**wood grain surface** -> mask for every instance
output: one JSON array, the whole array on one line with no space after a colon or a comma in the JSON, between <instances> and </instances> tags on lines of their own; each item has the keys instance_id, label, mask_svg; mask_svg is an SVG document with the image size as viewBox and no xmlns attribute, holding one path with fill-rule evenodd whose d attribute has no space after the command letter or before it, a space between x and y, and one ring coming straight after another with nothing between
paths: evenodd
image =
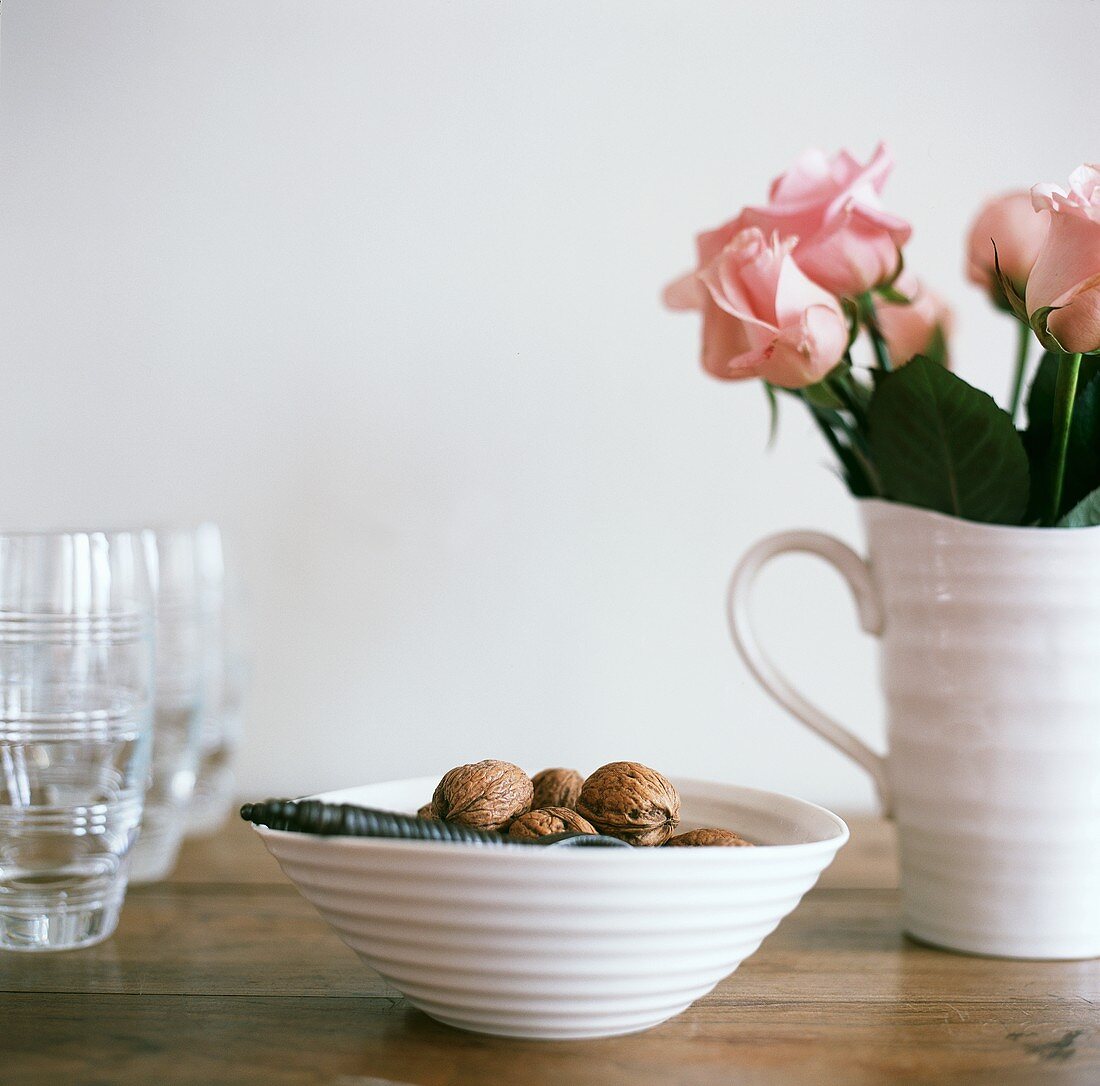
<instances>
[{"instance_id":1,"label":"wood grain surface","mask_svg":"<svg viewBox=\"0 0 1100 1086\"><path fill-rule=\"evenodd\" d=\"M853 820L853 840L820 884L741 969L678 1018L640 1035L586 1042L520 1042L467 1034L432 1022L358 961L295 892L246 826L232 823L214 839L188 845L174 878L156 886L131 888L117 935L97 948L53 955L0 955L0 1082L7 1086L156 1086L161 1083L368 1086L389 1082L422 1086L483 1086L495 1083L570 1086L923 1082L1100 1084L1100 962L1043 963L998 961L944 953L909 942L899 931L893 832L884 822Z\"/></svg>"}]
</instances>

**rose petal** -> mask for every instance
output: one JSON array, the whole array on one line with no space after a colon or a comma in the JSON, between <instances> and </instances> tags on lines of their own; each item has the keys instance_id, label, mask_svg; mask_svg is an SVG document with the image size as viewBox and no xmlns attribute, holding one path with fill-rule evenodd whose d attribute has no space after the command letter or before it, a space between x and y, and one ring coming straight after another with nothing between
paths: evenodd
<instances>
[{"instance_id":1,"label":"rose petal","mask_svg":"<svg viewBox=\"0 0 1100 1086\"><path fill-rule=\"evenodd\" d=\"M699 310L705 307L708 296L707 290L696 273L692 272L670 283L663 291L662 299L666 307L675 310Z\"/></svg>"},{"instance_id":2,"label":"rose petal","mask_svg":"<svg viewBox=\"0 0 1100 1086\"><path fill-rule=\"evenodd\" d=\"M1087 353L1100 349L1100 272L1090 279L1079 285L1061 307L1049 314L1047 320L1047 328L1066 351Z\"/></svg>"},{"instance_id":3,"label":"rose petal","mask_svg":"<svg viewBox=\"0 0 1100 1086\"><path fill-rule=\"evenodd\" d=\"M1100 271L1100 224L1089 219L1060 211L1052 214L1049 229L1027 283L1026 292L1026 303L1029 314L1048 306L1059 306L1067 303L1078 285Z\"/></svg>"}]
</instances>

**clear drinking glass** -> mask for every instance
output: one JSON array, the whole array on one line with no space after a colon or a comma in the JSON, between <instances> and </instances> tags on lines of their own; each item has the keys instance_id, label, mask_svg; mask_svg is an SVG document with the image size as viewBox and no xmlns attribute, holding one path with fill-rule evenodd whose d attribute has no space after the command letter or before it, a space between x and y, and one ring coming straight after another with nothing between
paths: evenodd
<instances>
[{"instance_id":1,"label":"clear drinking glass","mask_svg":"<svg viewBox=\"0 0 1100 1086\"><path fill-rule=\"evenodd\" d=\"M133 843L138 832L149 762L154 682L152 595L142 540L134 533L69 532L0 535L0 945L12 950L59 950L87 945L106 939L115 929L126 888Z\"/></svg>"},{"instance_id":2,"label":"clear drinking glass","mask_svg":"<svg viewBox=\"0 0 1100 1086\"><path fill-rule=\"evenodd\" d=\"M207 523L198 528L198 546L203 595L207 672L203 717L200 732L200 761L194 794L189 808L186 829L187 836L205 836L216 832L224 823L235 802L234 760L241 733L244 700L248 676L248 666L243 629L244 609L242 584L226 568L221 532L215 524Z\"/></svg>"},{"instance_id":3,"label":"clear drinking glass","mask_svg":"<svg viewBox=\"0 0 1100 1086\"><path fill-rule=\"evenodd\" d=\"M168 876L176 864L198 769L200 734L206 678L207 626L203 608L203 586L198 528L176 529L148 529L143 533L154 592L156 623L156 675L151 778L146 796L140 836L134 848L130 878L135 883L155 882Z\"/></svg>"}]
</instances>

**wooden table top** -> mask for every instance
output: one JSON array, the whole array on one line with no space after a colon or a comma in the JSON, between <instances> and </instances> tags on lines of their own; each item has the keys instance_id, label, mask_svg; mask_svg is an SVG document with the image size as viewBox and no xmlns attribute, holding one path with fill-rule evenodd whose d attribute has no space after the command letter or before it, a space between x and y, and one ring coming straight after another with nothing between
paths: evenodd
<instances>
[{"instance_id":1,"label":"wooden table top","mask_svg":"<svg viewBox=\"0 0 1100 1086\"><path fill-rule=\"evenodd\" d=\"M703 1084L943 1082L1100 1084L1100 961L1059 963L995 961L940 952L911 943L899 932L893 831L883 822L855 819L851 843L800 906L738 971L680 1016L643 1034L584 1042L528 1042L477 1036L434 1023L358 961L284 878L254 835L242 823L231 823L216 838L187 845L176 874L164 884L131 888L118 931L107 943L82 951L43 955L0 954L0 1081L7 1086L154 1086L179 1083L289 1084L459 1086L513 1083L523 1086L699 1086Z\"/></svg>"}]
</instances>

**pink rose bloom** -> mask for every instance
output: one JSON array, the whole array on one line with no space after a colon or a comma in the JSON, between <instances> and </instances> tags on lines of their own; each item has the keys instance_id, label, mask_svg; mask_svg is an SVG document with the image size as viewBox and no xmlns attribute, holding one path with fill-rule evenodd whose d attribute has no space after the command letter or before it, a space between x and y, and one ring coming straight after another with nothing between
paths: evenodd
<instances>
[{"instance_id":1,"label":"pink rose bloom","mask_svg":"<svg viewBox=\"0 0 1100 1086\"><path fill-rule=\"evenodd\" d=\"M848 345L848 326L837 299L808 279L791 256L796 239L781 240L774 235L769 242L759 229L749 228L734 234L695 274L675 283L666 291L665 300L673 308L702 309L704 316L703 365L712 375L725 379L762 378L783 388L798 388L818 382L842 359ZM700 257L712 252L712 246L722 234L718 231L700 237Z\"/></svg>"},{"instance_id":2,"label":"pink rose bloom","mask_svg":"<svg viewBox=\"0 0 1100 1086\"><path fill-rule=\"evenodd\" d=\"M699 274L744 227L739 216L721 226L696 235L697 269L670 283L663 292L664 303L670 308L676 310L693 310L700 309L706 312L708 293L700 278Z\"/></svg>"},{"instance_id":3,"label":"pink rose bloom","mask_svg":"<svg viewBox=\"0 0 1100 1086\"><path fill-rule=\"evenodd\" d=\"M1071 174L1068 191L1050 184L1036 185L1031 191L1035 210L1051 212L1049 229L1028 281L1026 291L1026 308L1037 334L1046 347L1072 353L1092 353L1100 351L1100 166L1088 164L1079 167ZM1036 322L1034 314L1048 306L1054 309Z\"/></svg>"},{"instance_id":4,"label":"pink rose bloom","mask_svg":"<svg viewBox=\"0 0 1100 1086\"><path fill-rule=\"evenodd\" d=\"M995 273L994 243L1000 268L1018 294L1023 297L1030 274L1048 230L1048 217L1036 212L1029 192L1017 191L994 198L983 205L970 230L967 247L967 274L970 281L986 290L997 306L1007 306Z\"/></svg>"},{"instance_id":5,"label":"pink rose bloom","mask_svg":"<svg viewBox=\"0 0 1100 1086\"><path fill-rule=\"evenodd\" d=\"M921 284L911 273L903 272L894 285L898 291L911 299L909 304L893 303L881 298L875 300L875 311L879 327L886 342L894 366L902 366L918 354L927 354L936 346L937 332L946 340L952 323L951 309L942 298Z\"/></svg>"},{"instance_id":6,"label":"pink rose bloom","mask_svg":"<svg viewBox=\"0 0 1100 1086\"><path fill-rule=\"evenodd\" d=\"M880 195L893 164L885 145L879 144L867 166L861 166L849 152L843 150L830 159L818 149L805 152L792 169L772 182L767 207L747 208L740 218L741 225L759 227L767 236L776 231L782 239L796 238L794 254L800 268L814 281L838 296L854 297L890 280L899 268L899 251L911 235L911 227L903 220L882 210Z\"/></svg>"}]
</instances>

